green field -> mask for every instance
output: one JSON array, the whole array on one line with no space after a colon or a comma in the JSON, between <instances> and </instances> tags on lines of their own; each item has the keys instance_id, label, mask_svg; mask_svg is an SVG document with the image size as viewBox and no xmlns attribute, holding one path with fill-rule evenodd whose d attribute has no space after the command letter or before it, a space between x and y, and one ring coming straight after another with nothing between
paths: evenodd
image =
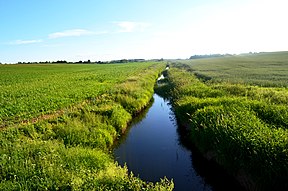
<instances>
[{"instance_id":1,"label":"green field","mask_svg":"<svg viewBox=\"0 0 288 191\"><path fill-rule=\"evenodd\" d=\"M148 105L153 94L156 80L165 67L165 62L143 62L139 63L115 64L34 64L0 65L0 190L173 190L173 182L164 178L156 184L145 182L129 173L126 167L123 168L116 164L111 155L111 148L117 138L122 135L131 119ZM288 52L277 52L275 53L266 53L230 56L214 58L170 61L171 69L165 72L169 78L163 80L168 84L158 87L158 91L170 96L178 121L189 130L189 139L202 153L207 159L215 161L222 166L244 186L249 190L287 190L288 182Z\"/></svg>"},{"instance_id":2,"label":"green field","mask_svg":"<svg viewBox=\"0 0 288 191\"><path fill-rule=\"evenodd\" d=\"M70 105L81 102L81 101L94 98L107 92L112 91L113 86L124 81L130 76L136 75L153 63L141 63L143 64L103 65L53 65L4 65L0 66L0 124L29 119L45 114L62 109Z\"/></svg>"},{"instance_id":3,"label":"green field","mask_svg":"<svg viewBox=\"0 0 288 191\"><path fill-rule=\"evenodd\" d=\"M196 59L181 61L182 64L188 65L193 72L201 78L205 80L210 79L214 82L219 82L238 83L252 85L267 86L288 87L288 52L275 52L271 53L266 53L250 54L242 55L230 56L215 58L200 59Z\"/></svg>"},{"instance_id":4,"label":"green field","mask_svg":"<svg viewBox=\"0 0 288 191\"><path fill-rule=\"evenodd\" d=\"M42 65L38 64L26 65L0 65L0 124L2 128L0 132L0 190L172 190L173 184L170 180L164 179L154 184L143 181L128 172L127 168L123 168L114 162L111 152L111 148L116 138L122 135L133 116L139 112L149 103L152 96L155 81L165 65L159 62L100 65L76 65L72 64L54 65Z\"/></svg>"},{"instance_id":5,"label":"green field","mask_svg":"<svg viewBox=\"0 0 288 191\"><path fill-rule=\"evenodd\" d=\"M280 53L264 53L252 55L232 56L220 58L199 59L174 62L170 64L172 68L168 73L168 79L174 107L178 120L190 131L190 139L209 160L213 160L222 166L231 174L237 178L241 184L249 190L286 190L288 186L288 93L287 85L288 79L288 52L282 52Z\"/></svg>"}]
</instances>

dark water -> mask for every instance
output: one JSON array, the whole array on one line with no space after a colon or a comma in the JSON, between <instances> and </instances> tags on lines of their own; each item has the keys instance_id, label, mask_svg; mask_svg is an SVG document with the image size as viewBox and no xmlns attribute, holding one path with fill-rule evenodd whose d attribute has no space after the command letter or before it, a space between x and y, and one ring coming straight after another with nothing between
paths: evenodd
<instances>
[{"instance_id":1,"label":"dark water","mask_svg":"<svg viewBox=\"0 0 288 191\"><path fill-rule=\"evenodd\" d=\"M191 149L187 149L181 142L179 133L177 130L177 124L174 114L168 101L165 100L156 94L153 95L154 101L151 106L145 113L132 124L131 128L123 139L119 141L118 145L114 150L115 159L121 165L126 164L130 172L131 171L137 176L146 181L156 182L165 176L169 179L173 179L176 191L195 190L207 191L214 190L240 190L232 185L231 189L226 185L231 185L231 181L227 180L224 175L220 173L212 166L197 154L192 153Z\"/></svg>"}]
</instances>

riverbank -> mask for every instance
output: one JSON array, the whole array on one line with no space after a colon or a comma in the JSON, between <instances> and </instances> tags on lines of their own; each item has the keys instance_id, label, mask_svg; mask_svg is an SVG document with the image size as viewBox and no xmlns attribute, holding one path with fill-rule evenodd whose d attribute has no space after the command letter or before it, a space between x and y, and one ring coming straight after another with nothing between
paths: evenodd
<instances>
[{"instance_id":1,"label":"riverbank","mask_svg":"<svg viewBox=\"0 0 288 191\"><path fill-rule=\"evenodd\" d=\"M120 142L114 151L115 159L122 166L127 166L128 170L143 180L151 182L156 182L165 176L169 179L173 179L174 187L175 191L201 190L212 191L211 187L195 170L191 158L191 151L184 147L180 142L176 120L169 102L156 94L153 94L153 102L144 114L141 113L141 119L137 118L135 123L133 119L132 125L129 129L126 136L122 137Z\"/></svg>"},{"instance_id":2,"label":"riverbank","mask_svg":"<svg viewBox=\"0 0 288 191\"><path fill-rule=\"evenodd\" d=\"M183 126L188 129L190 140L208 160L212 160L221 166L243 186L248 190L287 190L288 170L287 163L288 156L287 149L287 139L288 135L285 125L281 127L282 122L276 121L281 115L285 120L287 106L280 103L275 103L270 105L264 94L264 89L254 87L246 88L242 87L246 94L241 91L240 86L233 85L229 86L206 84L197 79L193 73L184 69L178 69L174 66L168 73L169 87L163 87L164 92L169 92L169 96L172 97L174 107L177 118ZM272 114L279 117L267 122L267 116ZM263 93L263 98L259 100L259 93ZM255 91L259 92L257 98L256 96ZM277 99L275 97L269 101Z\"/></svg>"},{"instance_id":3,"label":"riverbank","mask_svg":"<svg viewBox=\"0 0 288 191\"><path fill-rule=\"evenodd\" d=\"M156 183L145 182L129 173L126 167L121 167L114 161L110 150L114 142L125 130L132 117L142 110L149 102L153 94L154 83L163 67L163 63L155 63L142 70L135 70L134 75L129 74L126 79L111 85L110 86L109 81L114 79L109 77L107 82L103 76L101 82L89 81L92 87L99 87L96 85L105 85L106 89L98 93L97 96L87 99L78 104L67 107L58 112L49 114L37 120L29 120L19 123L14 122L10 124L6 123L5 128L1 130L0 135L0 163L1 171L0 176L1 180L0 185L0 190L119 190L173 190L173 183L166 178ZM90 80L85 72L85 80ZM95 77L93 73L90 77ZM71 84L71 89L73 89L73 84Z\"/></svg>"},{"instance_id":4,"label":"riverbank","mask_svg":"<svg viewBox=\"0 0 288 191\"><path fill-rule=\"evenodd\" d=\"M191 190L200 191L228 190L243 191L243 188L217 165L203 158L197 149L190 144L187 136L188 132L178 126L170 100L161 97L157 93L153 94L154 100L148 108L136 118L132 120L132 124L127 130L124 136L121 137L115 148L114 153L115 159L122 166L127 166L128 170L139 176L143 180L151 182L156 182L165 176L169 179L173 179L174 187L175 191L187 191ZM156 92L158 90L159 83L155 88Z\"/></svg>"}]
</instances>

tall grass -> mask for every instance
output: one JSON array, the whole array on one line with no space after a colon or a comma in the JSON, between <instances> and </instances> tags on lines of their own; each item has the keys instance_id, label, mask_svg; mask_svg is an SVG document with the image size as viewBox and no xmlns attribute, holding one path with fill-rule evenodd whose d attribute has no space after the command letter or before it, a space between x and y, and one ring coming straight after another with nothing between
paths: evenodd
<instances>
[{"instance_id":1,"label":"tall grass","mask_svg":"<svg viewBox=\"0 0 288 191\"><path fill-rule=\"evenodd\" d=\"M172 68L169 72L170 94L172 98L178 120L190 130L190 136L191 140L207 158L216 161L237 178L248 190L272 190L270 189L284 190L288 188L288 149L287 113L288 107L286 102L288 95L285 89L238 85L235 84L203 82L197 78L193 72L181 69Z\"/></svg>"},{"instance_id":2,"label":"tall grass","mask_svg":"<svg viewBox=\"0 0 288 191\"><path fill-rule=\"evenodd\" d=\"M0 190L173 190L173 182L164 178L155 184L143 181L131 173L130 175L126 167L122 168L114 161L111 152L111 147L117 137L121 135L134 115L148 104L152 96L154 84L160 70L164 68L164 64L150 63L127 73L126 77L112 84L100 94L91 95L86 99L64 108L58 113L39 117L38 120L28 120L21 123L13 123L0 131ZM69 88L73 89L74 85Z\"/></svg>"}]
</instances>

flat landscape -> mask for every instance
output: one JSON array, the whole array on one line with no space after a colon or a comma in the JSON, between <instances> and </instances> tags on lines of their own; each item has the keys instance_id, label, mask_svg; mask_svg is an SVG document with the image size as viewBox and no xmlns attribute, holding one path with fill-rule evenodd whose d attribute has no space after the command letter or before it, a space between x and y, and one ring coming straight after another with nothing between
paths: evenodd
<instances>
[{"instance_id":1,"label":"flat landscape","mask_svg":"<svg viewBox=\"0 0 288 191\"><path fill-rule=\"evenodd\" d=\"M107 92L116 85L126 80L128 76L134 76L153 63L144 63L143 64L107 65L91 65L87 64L83 65L71 64L70 65L52 64L43 65L39 64L2 65L0 69L0 86L1 90L0 95L0 112L1 122L17 120L19 121L34 117L37 117L42 114L48 114L74 104L82 102L84 100L94 98Z\"/></svg>"},{"instance_id":2,"label":"flat landscape","mask_svg":"<svg viewBox=\"0 0 288 191\"><path fill-rule=\"evenodd\" d=\"M288 56L288 52L269 52L267 53L250 53L239 55L228 55L221 57L217 58L195 59L189 59L191 60L180 62L186 64L190 66L194 73L200 77L205 78L211 79L215 82L223 82L247 84L254 85L265 86L288 87L288 75L287 77L288 69L287 64Z\"/></svg>"},{"instance_id":3,"label":"flat landscape","mask_svg":"<svg viewBox=\"0 0 288 191\"><path fill-rule=\"evenodd\" d=\"M1 170L0 177L0 190L141 190L157 190L162 189L169 190L173 189L173 184L166 179L156 184L144 182L135 176L129 174L127 168L123 168L115 163L110 152L113 143L124 131L134 115L139 112L149 103L153 93L154 83L163 67L163 63L148 62L142 63L99 65L42 65L38 64L26 65L0 65L1 78L0 83L1 105L0 120L1 124L0 139L0 166Z\"/></svg>"},{"instance_id":4,"label":"flat landscape","mask_svg":"<svg viewBox=\"0 0 288 191\"><path fill-rule=\"evenodd\" d=\"M288 191L288 53L287 0L247 0L243 1L213 0L174 0L158 1L152 0L90 1L52 0L46 1L0 0L0 191L56 190L135 191L204 191L241 190L255 191Z\"/></svg>"},{"instance_id":5,"label":"flat landscape","mask_svg":"<svg viewBox=\"0 0 288 191\"><path fill-rule=\"evenodd\" d=\"M126 63L118 64L30 64L0 65L0 158L0 190L7 190L173 190L174 182L164 177L156 183L147 182L130 173L126 166L122 167L115 162L111 153L115 140L122 136L131 120L149 104L154 92L156 80L163 73L165 77L161 86L157 87L157 91L169 96L180 128L185 128L190 141L207 160L216 162L247 190L286 190L288 186L288 89L288 52L275 52L243 55L232 55L216 58L206 58L185 60ZM164 70L168 64L170 69Z\"/></svg>"},{"instance_id":6,"label":"flat landscape","mask_svg":"<svg viewBox=\"0 0 288 191\"><path fill-rule=\"evenodd\" d=\"M288 125L288 92L287 88L288 80L287 76L288 70L287 52L278 52L276 53L266 53L229 56L218 58L209 58L178 61L171 63L172 68L168 73L174 105L175 112L180 122L190 130L190 139L209 160L213 160L222 165L248 190L269 190L273 189L284 190L288 188L287 182L288 174L288 133L287 129Z\"/></svg>"}]
</instances>

